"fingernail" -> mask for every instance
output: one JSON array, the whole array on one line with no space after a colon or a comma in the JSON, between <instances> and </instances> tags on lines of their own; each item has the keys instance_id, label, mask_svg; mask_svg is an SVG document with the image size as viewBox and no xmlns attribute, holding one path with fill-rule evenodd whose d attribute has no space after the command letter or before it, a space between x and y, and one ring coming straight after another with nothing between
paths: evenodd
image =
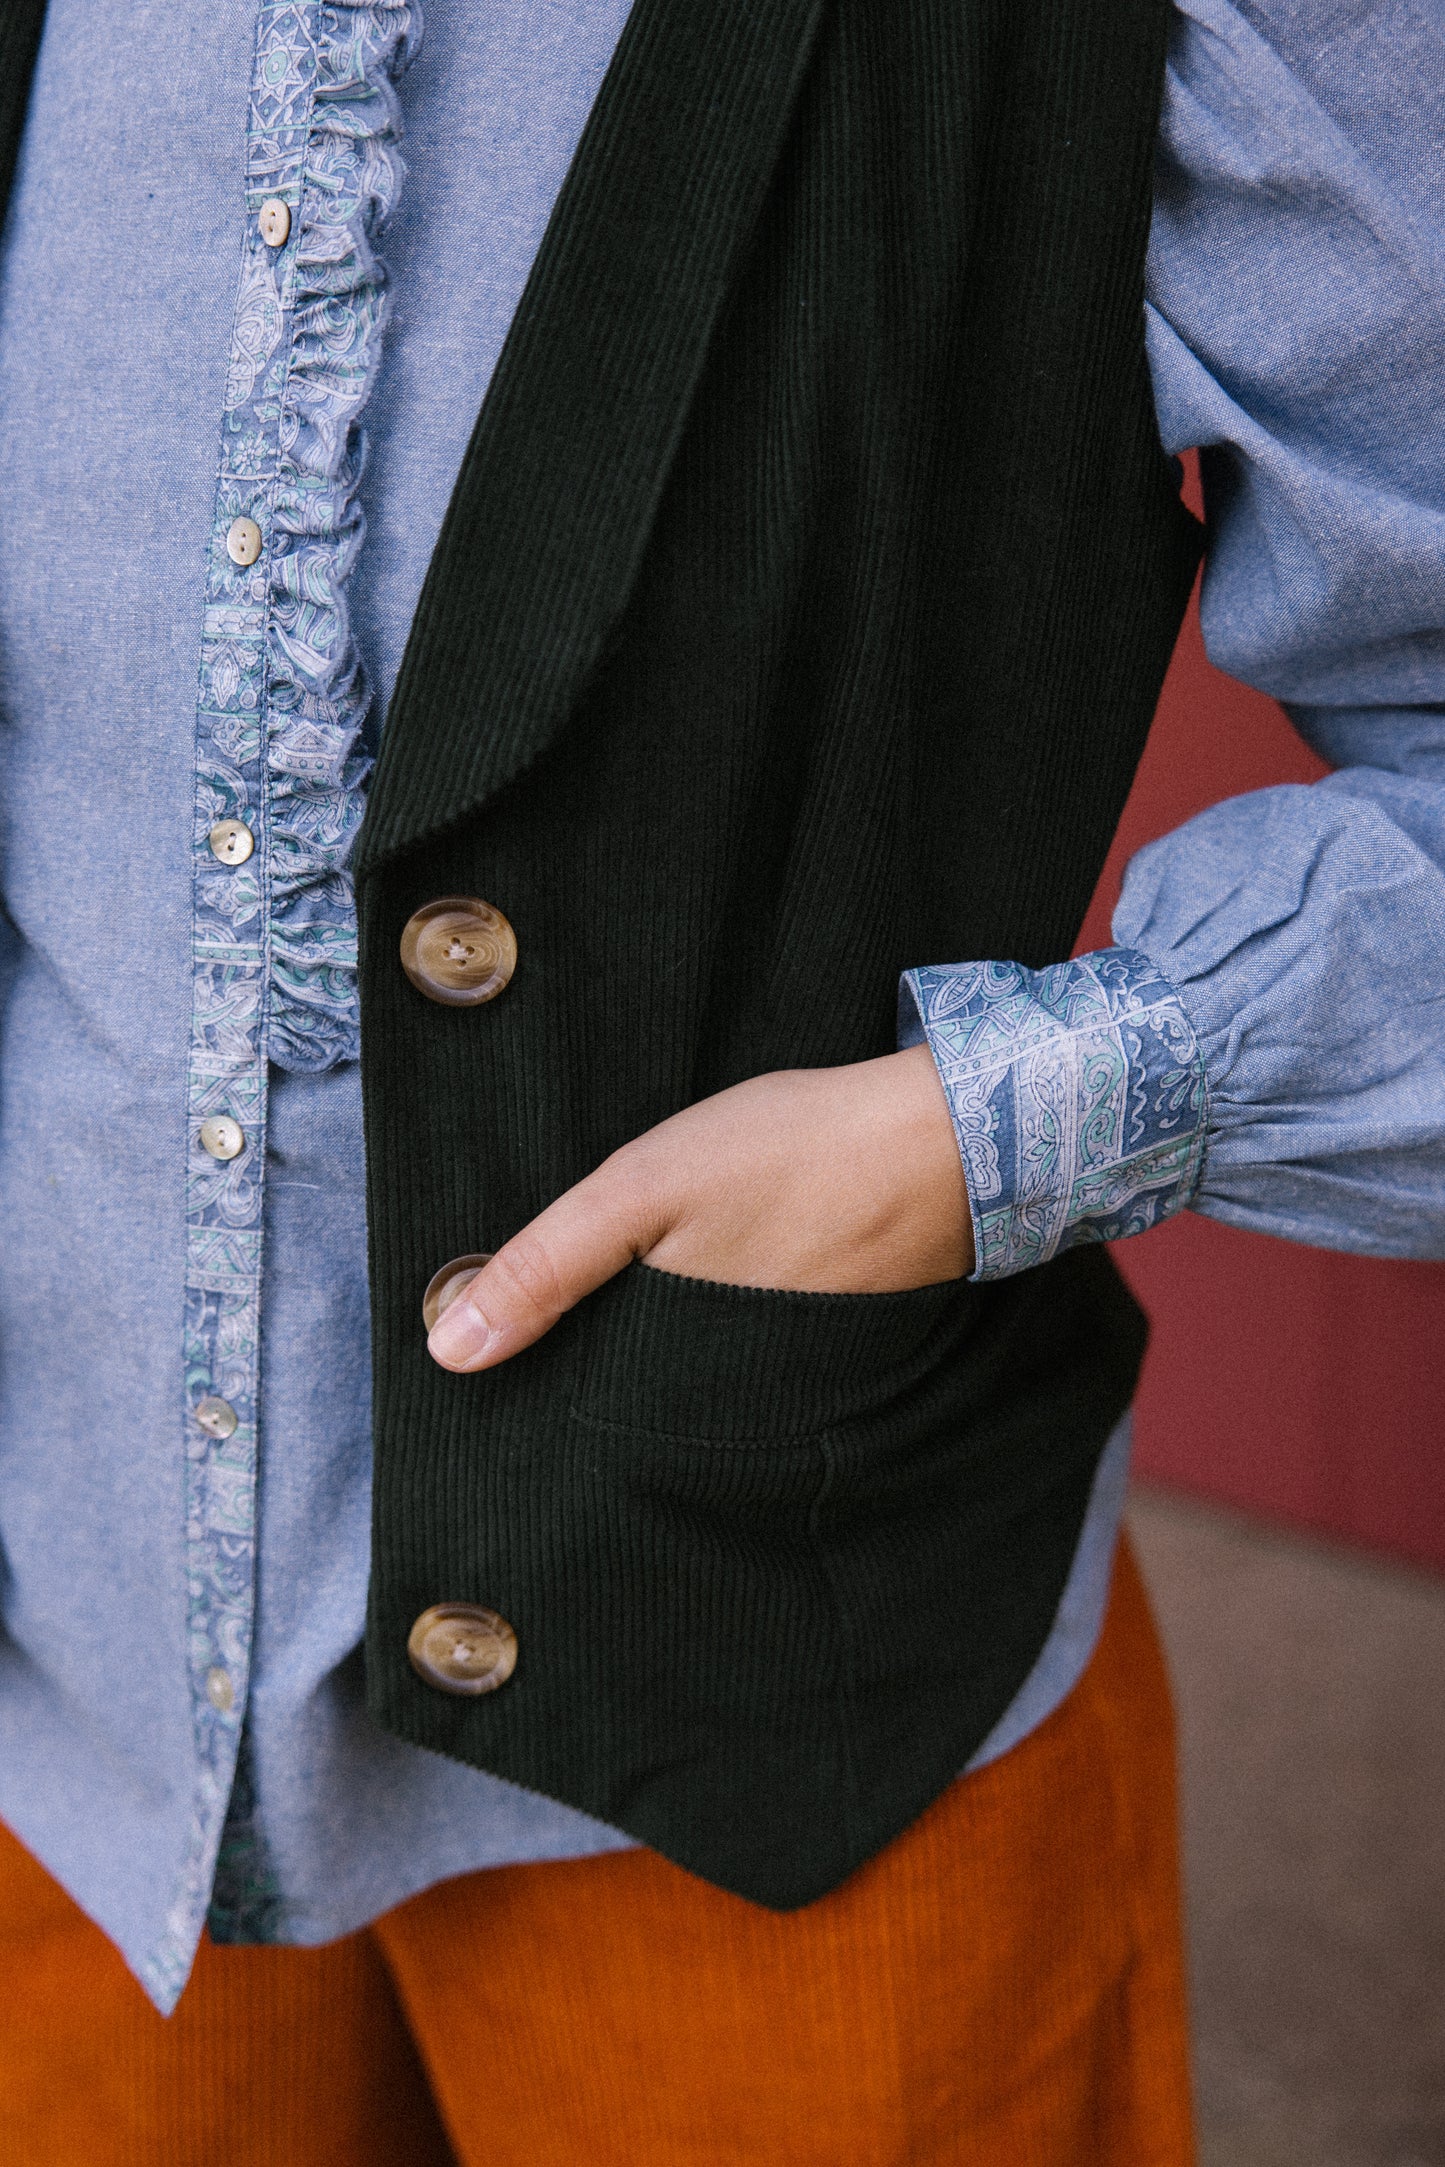
<instances>
[{"instance_id":1,"label":"fingernail","mask_svg":"<svg viewBox=\"0 0 1445 2167\"><path fill-rule=\"evenodd\" d=\"M441 1365L454 1369L463 1368L481 1359L494 1335L487 1318L464 1292L445 1309L428 1336L428 1351Z\"/></svg>"}]
</instances>

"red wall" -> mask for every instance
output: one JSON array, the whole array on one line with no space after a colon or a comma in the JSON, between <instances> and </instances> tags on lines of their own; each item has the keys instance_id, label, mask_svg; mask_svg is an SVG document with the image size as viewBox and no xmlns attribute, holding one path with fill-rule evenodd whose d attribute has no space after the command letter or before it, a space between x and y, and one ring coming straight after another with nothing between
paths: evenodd
<instances>
[{"instance_id":1,"label":"red wall","mask_svg":"<svg viewBox=\"0 0 1445 2167\"><path fill-rule=\"evenodd\" d=\"M1115 1257L1152 1318L1153 1337L1138 1404L1137 1465L1143 1475L1445 1570L1445 1395L1438 1378L1445 1347L1445 1265L1370 1260L1313 1250L1247 1233L1186 1213L1150 1234L1117 1245ZM1079 946L1107 945L1108 923L1125 861L1143 843L1221 798L1274 782L1312 779L1323 771L1273 702L1214 671L1204 657L1196 611L1190 608L1140 772Z\"/></svg>"}]
</instances>

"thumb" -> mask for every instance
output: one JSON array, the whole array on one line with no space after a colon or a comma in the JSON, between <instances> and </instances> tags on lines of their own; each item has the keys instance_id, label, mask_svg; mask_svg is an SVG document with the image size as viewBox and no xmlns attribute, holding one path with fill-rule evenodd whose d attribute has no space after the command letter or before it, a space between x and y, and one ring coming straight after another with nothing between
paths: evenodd
<instances>
[{"instance_id":1,"label":"thumb","mask_svg":"<svg viewBox=\"0 0 1445 2167\"><path fill-rule=\"evenodd\" d=\"M444 1369L470 1373L494 1366L537 1341L574 1305L621 1270L659 1238L655 1212L649 1212L617 1155L551 1204L497 1252L447 1307L429 1333L428 1351Z\"/></svg>"}]
</instances>

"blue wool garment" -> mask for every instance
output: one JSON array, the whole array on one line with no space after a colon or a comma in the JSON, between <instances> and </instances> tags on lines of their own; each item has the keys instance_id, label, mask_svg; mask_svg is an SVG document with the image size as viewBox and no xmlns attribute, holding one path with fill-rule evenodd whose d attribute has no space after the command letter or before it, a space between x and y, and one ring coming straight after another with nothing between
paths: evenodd
<instances>
[{"instance_id":1,"label":"blue wool garment","mask_svg":"<svg viewBox=\"0 0 1445 2167\"><path fill-rule=\"evenodd\" d=\"M180 1991L208 1905L218 1935L323 1941L441 1877L491 1863L599 1851L626 1840L587 1818L378 1733L359 1692L370 1512L365 1237L346 863L370 750L458 463L542 232L627 12L625 0L427 0L424 40L414 5L52 0L0 273L0 797L9 981L0 1078L0 1813L114 1938L161 2007ZM1313 1240L1421 1255L1441 1246L1441 823L1439 466L1407 449L1445 365L1428 252L1424 139L1388 123L1442 55L1428 20L1396 5L1374 10L1414 38L1408 71L1382 36L1321 36L1322 8L1226 8L1183 11L1171 80L1152 275L1155 380L1169 444L1207 439L1213 535L1206 622L1225 658L1307 701L1315 739L1360 765L1311 792L1262 793L1205 816L1136 861L1115 930L1126 951L1040 975L973 963L909 974L955 1108L988 1276L1194 1203ZM984 1754L1023 1737L1073 1685L1096 1639L1127 1466L1124 1430L1111 1443L1050 1644ZM1330 121L1328 170L1273 170L1260 148L1308 100ZM1249 375L1289 243L1294 343ZM1339 400L1319 442L1320 376L1367 372L1371 397ZM253 835L250 857L219 856L209 838L227 820ZM1410 591L1381 646L1378 589ZM288 213L279 243L260 224L269 202Z\"/></svg>"}]
</instances>

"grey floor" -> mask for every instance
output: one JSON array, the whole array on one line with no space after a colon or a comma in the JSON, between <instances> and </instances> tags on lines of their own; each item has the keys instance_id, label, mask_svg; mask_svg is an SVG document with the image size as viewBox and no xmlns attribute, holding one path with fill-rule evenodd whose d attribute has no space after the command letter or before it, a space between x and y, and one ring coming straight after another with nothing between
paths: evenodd
<instances>
[{"instance_id":1,"label":"grey floor","mask_svg":"<svg viewBox=\"0 0 1445 2167\"><path fill-rule=\"evenodd\" d=\"M1258 1527L1207 1507L1144 1491L1133 1503L1132 1521L1171 1659L1181 1722L1202 2167L1445 2167L1445 1582Z\"/></svg>"}]
</instances>

